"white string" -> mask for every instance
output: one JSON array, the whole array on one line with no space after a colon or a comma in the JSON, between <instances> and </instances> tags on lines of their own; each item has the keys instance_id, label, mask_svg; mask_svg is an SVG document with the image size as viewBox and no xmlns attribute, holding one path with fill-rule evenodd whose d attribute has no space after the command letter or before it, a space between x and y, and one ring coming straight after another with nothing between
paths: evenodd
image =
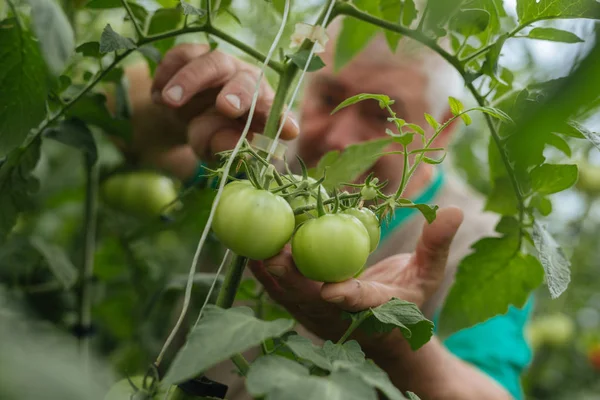
<instances>
[{"instance_id":1,"label":"white string","mask_svg":"<svg viewBox=\"0 0 600 400\"><path fill-rule=\"evenodd\" d=\"M266 160L269 161L274 153L281 133L283 129L284 124L291 109L291 105L293 104L298 93L304 77L310 64L312 60L317 43L315 41L312 46L306 63L302 72L300 76L297 84L291 98L288 103L289 105L286 110L280 123L279 128L269 150ZM335 0L331 0L330 4L321 26L326 27L332 11L335 4Z\"/></svg>"},{"instance_id":2,"label":"white string","mask_svg":"<svg viewBox=\"0 0 600 400\"><path fill-rule=\"evenodd\" d=\"M213 291L215 287L222 270L231 252L228 248L225 253L222 261L216 273L215 277L207 294L203 304L201 308L197 319L194 325L194 329L197 326L201 318L203 311L208 303Z\"/></svg>"},{"instance_id":3,"label":"white string","mask_svg":"<svg viewBox=\"0 0 600 400\"><path fill-rule=\"evenodd\" d=\"M234 160L244 142L249 130L254 114L262 80L267 66L271 58L284 31L285 26L288 17L290 0L286 0L284 12L279 30L263 63L255 88L247 122L241 135L226 163L216 196L212 204L211 211L200 239L194 256L188 277L184 298L183 308L176 324L166 341L157 358L155 363L157 367L162 360L166 351L173 340L181 325L189 307L193 282L197 264L203 247L211 227L215 212L219 202L231 168Z\"/></svg>"}]
</instances>

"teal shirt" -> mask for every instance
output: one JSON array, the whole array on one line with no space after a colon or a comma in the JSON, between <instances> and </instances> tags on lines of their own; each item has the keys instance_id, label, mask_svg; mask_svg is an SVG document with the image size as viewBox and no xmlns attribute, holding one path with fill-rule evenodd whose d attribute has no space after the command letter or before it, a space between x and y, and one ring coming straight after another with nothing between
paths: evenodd
<instances>
[{"instance_id":1,"label":"teal shirt","mask_svg":"<svg viewBox=\"0 0 600 400\"><path fill-rule=\"evenodd\" d=\"M511 306L506 314L496 316L484 322L457 332L446 339L443 343L449 351L461 359L475 366L495 380L511 393L515 399L520 400L524 398L521 386L521 374L529 364L532 358L532 353L524 337L525 326L530 316L534 303L530 299L522 310ZM400 208L395 211L391 220L387 223L382 224L382 243L391 232L399 227L418 210L410 208ZM443 185L445 176L439 170L432 184L413 202L418 203L430 203L435 197ZM437 317L433 320L437 325Z\"/></svg>"}]
</instances>

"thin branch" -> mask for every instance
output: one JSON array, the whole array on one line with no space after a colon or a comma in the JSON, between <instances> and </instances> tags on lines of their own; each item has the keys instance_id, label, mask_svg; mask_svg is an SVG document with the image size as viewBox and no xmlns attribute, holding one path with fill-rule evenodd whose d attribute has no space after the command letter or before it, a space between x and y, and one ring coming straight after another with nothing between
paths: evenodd
<instances>
[{"instance_id":1,"label":"thin branch","mask_svg":"<svg viewBox=\"0 0 600 400\"><path fill-rule=\"evenodd\" d=\"M144 37L143 31L137 22L128 2L125 0L121 0L122 3L135 29L138 36L138 40L143 39Z\"/></svg>"}]
</instances>

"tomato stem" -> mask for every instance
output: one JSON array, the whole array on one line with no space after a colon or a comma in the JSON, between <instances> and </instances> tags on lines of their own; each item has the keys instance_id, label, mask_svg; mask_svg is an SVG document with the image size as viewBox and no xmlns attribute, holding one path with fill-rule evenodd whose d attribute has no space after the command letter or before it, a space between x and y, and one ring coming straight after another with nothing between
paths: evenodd
<instances>
[{"instance_id":1,"label":"tomato stem","mask_svg":"<svg viewBox=\"0 0 600 400\"><path fill-rule=\"evenodd\" d=\"M243 272L248 262L248 258L236 255L231 262L218 296L216 303L216 305L222 308L227 309L232 307L238 289L242 279Z\"/></svg>"},{"instance_id":2,"label":"tomato stem","mask_svg":"<svg viewBox=\"0 0 600 400\"><path fill-rule=\"evenodd\" d=\"M344 334L337 342L337 344L343 344L349 337L362 323L363 322L373 314L369 311L362 314L359 318L355 319L353 319L353 321Z\"/></svg>"}]
</instances>

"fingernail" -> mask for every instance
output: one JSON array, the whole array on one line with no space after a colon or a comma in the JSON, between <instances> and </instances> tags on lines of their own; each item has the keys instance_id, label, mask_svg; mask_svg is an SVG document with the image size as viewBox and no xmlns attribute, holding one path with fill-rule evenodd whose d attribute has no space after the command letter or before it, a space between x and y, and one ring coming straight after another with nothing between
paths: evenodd
<instances>
[{"instance_id":1,"label":"fingernail","mask_svg":"<svg viewBox=\"0 0 600 400\"><path fill-rule=\"evenodd\" d=\"M176 85L168 89L165 93L167 97L171 100L175 102L180 102L183 96L183 88L180 86Z\"/></svg>"},{"instance_id":2,"label":"fingernail","mask_svg":"<svg viewBox=\"0 0 600 400\"><path fill-rule=\"evenodd\" d=\"M153 103L158 104L162 104L162 97L160 91L153 91L151 95L151 100L152 98Z\"/></svg>"},{"instance_id":3,"label":"fingernail","mask_svg":"<svg viewBox=\"0 0 600 400\"><path fill-rule=\"evenodd\" d=\"M284 275L287 271L286 267L278 265L270 265L266 266L267 271L272 275L276 277L280 277Z\"/></svg>"},{"instance_id":4,"label":"fingernail","mask_svg":"<svg viewBox=\"0 0 600 400\"><path fill-rule=\"evenodd\" d=\"M239 110L241 107L241 101L239 97L237 95L233 94L229 94L225 96L225 98L229 104L233 106L236 110Z\"/></svg>"},{"instance_id":5,"label":"fingernail","mask_svg":"<svg viewBox=\"0 0 600 400\"><path fill-rule=\"evenodd\" d=\"M333 303L341 303L345 300L345 296L338 296L328 299L324 299L327 301Z\"/></svg>"}]
</instances>

